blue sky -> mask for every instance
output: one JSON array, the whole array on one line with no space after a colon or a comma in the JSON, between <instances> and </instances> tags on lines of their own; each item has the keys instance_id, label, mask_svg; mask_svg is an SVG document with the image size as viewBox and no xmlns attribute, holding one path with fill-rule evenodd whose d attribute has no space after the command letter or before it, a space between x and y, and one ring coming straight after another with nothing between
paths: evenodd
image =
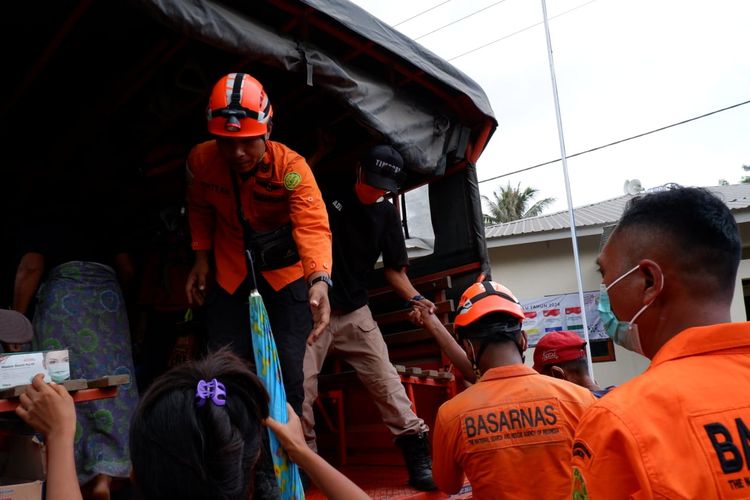
<instances>
[{"instance_id":1,"label":"blue sky","mask_svg":"<svg viewBox=\"0 0 750 500\"><path fill-rule=\"evenodd\" d=\"M747 24L750 19L750 2L743 0L547 0L566 147L569 155L750 99L750 63ZM483 8L487 9L417 41L452 63L479 83L488 95L500 125L478 165L480 180L559 158L560 154L543 26L542 11L541 0L452 0L396 28L413 39ZM620 196L626 179L638 178L647 189L672 181L687 185L715 185L723 178L735 184L745 174L741 166L750 162L750 104L568 161L574 207ZM529 185L540 189L540 196L557 198L547 212L566 209L561 162L481 184L482 193L488 195L502 183ZM445 0L353 0L357 4L392 26ZM461 57L454 57L518 31L522 32Z\"/></svg>"}]
</instances>

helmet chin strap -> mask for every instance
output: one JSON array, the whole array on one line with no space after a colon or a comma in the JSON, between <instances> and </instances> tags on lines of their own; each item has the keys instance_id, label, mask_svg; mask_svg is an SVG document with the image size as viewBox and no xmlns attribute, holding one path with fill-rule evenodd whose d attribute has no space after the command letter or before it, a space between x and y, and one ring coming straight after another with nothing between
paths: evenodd
<instances>
[{"instance_id":1,"label":"helmet chin strap","mask_svg":"<svg viewBox=\"0 0 750 500\"><path fill-rule=\"evenodd\" d=\"M478 362L479 360L474 351L473 343L470 340L468 343L471 352L469 356L469 360L471 364L473 373L478 381L481 377L481 370L479 369ZM480 347L480 356L482 349Z\"/></svg>"}]
</instances>

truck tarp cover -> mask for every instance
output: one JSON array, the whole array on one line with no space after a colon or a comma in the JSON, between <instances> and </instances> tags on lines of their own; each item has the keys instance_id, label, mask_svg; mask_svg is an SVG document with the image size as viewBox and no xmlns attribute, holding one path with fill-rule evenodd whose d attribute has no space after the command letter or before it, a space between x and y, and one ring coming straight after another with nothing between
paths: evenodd
<instances>
[{"instance_id":1,"label":"truck tarp cover","mask_svg":"<svg viewBox=\"0 0 750 500\"><path fill-rule=\"evenodd\" d=\"M481 87L451 65L358 7L344 0L305 0L297 2L273 2L291 14L305 16L305 23L312 19L350 39L376 45L378 56L432 82L451 99L443 97L443 109L431 106L406 92L400 92L397 85L354 65L344 63L316 47L314 40L301 41L253 16L254 2L220 2L208 0L141 0L143 5L157 14L162 21L188 36L225 50L239 54L251 61L298 74L307 84L319 87L343 100L364 125L376 131L395 144L405 157L407 169L424 174L442 174L446 166L446 156L457 143L456 137L470 131L469 146L481 152L496 125L491 106ZM463 151L457 151L458 160L463 158Z\"/></svg>"}]
</instances>

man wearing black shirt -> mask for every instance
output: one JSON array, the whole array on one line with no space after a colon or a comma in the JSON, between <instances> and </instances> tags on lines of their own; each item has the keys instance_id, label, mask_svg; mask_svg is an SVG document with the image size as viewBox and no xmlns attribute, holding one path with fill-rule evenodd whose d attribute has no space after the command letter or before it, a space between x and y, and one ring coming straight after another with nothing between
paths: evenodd
<instances>
[{"instance_id":1,"label":"man wearing black shirt","mask_svg":"<svg viewBox=\"0 0 750 500\"><path fill-rule=\"evenodd\" d=\"M334 349L355 369L360 379L371 394L384 422L395 437L395 441L403 453L409 472L409 482L415 488L426 491L435 489L432 475L426 425L412 410L399 376L389 359L386 345L368 306L368 277L382 252L385 278L399 296L426 312L434 312L434 304L420 295L410 282L405 272L408 260L398 212L392 203L382 200L386 192L396 192L403 177L403 159L392 146L381 145L373 148L358 168L355 188L335 189L325 197L333 239L333 286L329 294L332 310L330 324L321 336L307 349L304 361L305 397L303 408L303 426L308 444L316 450L312 407L318 395L317 378L328 352Z\"/></svg>"}]
</instances>

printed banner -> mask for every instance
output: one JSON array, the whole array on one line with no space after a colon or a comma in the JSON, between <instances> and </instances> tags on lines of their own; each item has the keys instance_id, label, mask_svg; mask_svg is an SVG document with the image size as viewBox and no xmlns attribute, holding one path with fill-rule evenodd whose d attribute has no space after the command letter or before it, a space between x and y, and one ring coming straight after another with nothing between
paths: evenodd
<instances>
[{"instance_id":1,"label":"printed banner","mask_svg":"<svg viewBox=\"0 0 750 500\"><path fill-rule=\"evenodd\" d=\"M529 346L533 347L544 334L553 331L570 330L578 333L584 338L582 313L578 293L572 293L546 296L540 299L520 300L526 315L523 326L528 338ZM599 294L599 290L584 292L584 304L589 330L589 338L594 339L607 337L600 320L597 308Z\"/></svg>"}]
</instances>

